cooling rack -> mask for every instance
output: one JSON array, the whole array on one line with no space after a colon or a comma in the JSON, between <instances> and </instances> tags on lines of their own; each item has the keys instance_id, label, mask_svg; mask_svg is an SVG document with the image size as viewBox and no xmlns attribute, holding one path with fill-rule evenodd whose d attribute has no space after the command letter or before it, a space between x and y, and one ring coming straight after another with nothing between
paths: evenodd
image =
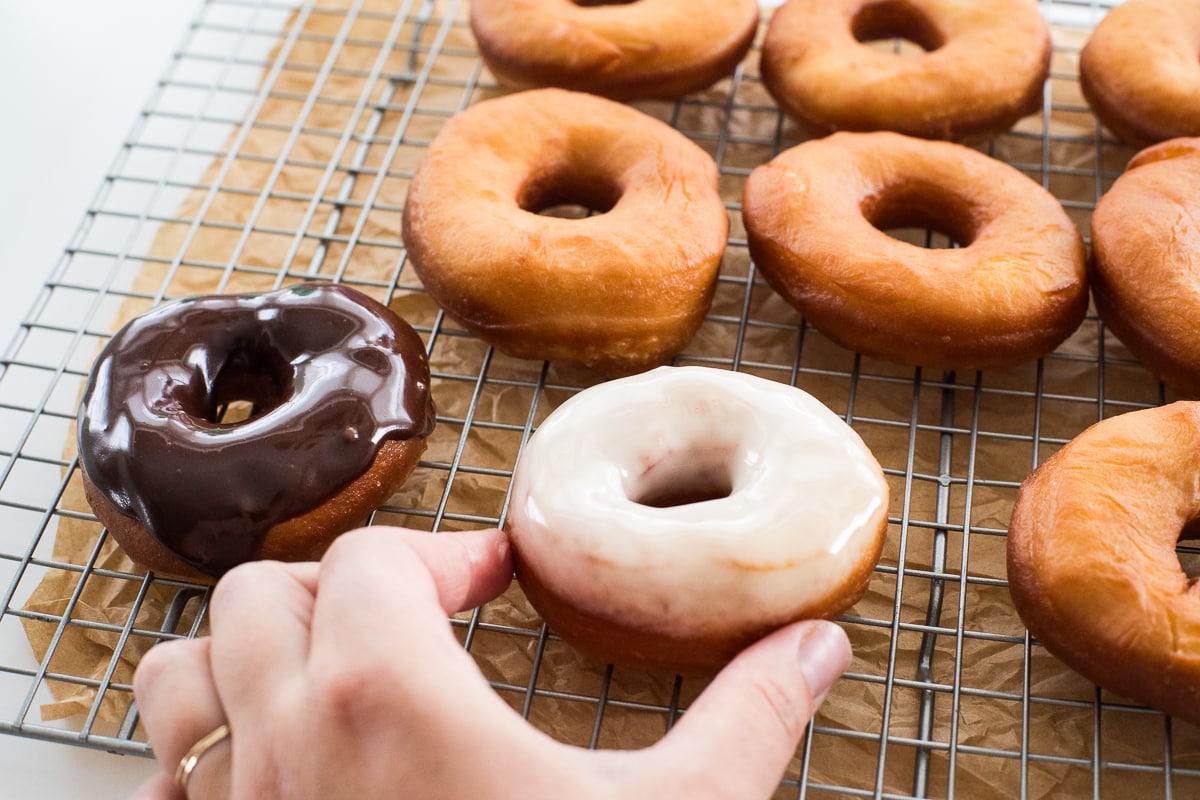
<instances>
[{"instance_id":1,"label":"cooling rack","mask_svg":"<svg viewBox=\"0 0 1200 800\"><path fill-rule=\"evenodd\" d=\"M0 732L131 754L150 753L131 698L130 676L140 654L157 642L204 632L207 589L132 570L80 500L71 425L93 354L120 321L165 299L193 292L264 288L316 277L345 282L391 304L418 328L430 351L440 423L417 474L373 519L435 531L501 525L513 465L530 432L562 400L597 380L584 372L506 358L468 336L425 296L406 259L398 228L405 187L419 156L442 122L474 101L501 93L473 51L464 2L208 0L135 124L80 227L0 363L0 673ZM1171 399L1093 316L1054 354L1036 363L990 372L944 372L900 367L858 356L828 342L770 290L751 264L740 219L740 191L749 170L802 139L760 85L755 50L729 79L681 101L636 104L684 132L717 159L732 228L713 307L696 339L675 362L746 371L797 385L816 395L854 426L880 458L893 493L888 544L866 597L841 620L855 645L856 659L807 733L775 797L1187 797L1200 793L1200 731L1099 690L1068 670L1033 641L1012 612L1002 567L1006 524L1017 487L1029 470L1094 420ZM547 631L514 587L496 601L450 621L498 693L539 728L582 747L637 747L661 738L703 684L589 663ZM1101 131L1077 90L1077 51L1111 2L1057 0L1040 6L1054 26L1055 53L1043 111L979 148L1023 171L1055 194L1086 236L1092 208L1132 155ZM894 231L924 246L949 246L937 231ZM1193 565L1196 550L1180 546L1181 564Z\"/></svg>"}]
</instances>

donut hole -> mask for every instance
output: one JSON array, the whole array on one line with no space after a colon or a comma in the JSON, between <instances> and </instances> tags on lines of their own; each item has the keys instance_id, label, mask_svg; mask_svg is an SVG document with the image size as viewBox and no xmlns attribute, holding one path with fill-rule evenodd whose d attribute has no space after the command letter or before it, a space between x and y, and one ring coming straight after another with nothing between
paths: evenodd
<instances>
[{"instance_id":1,"label":"donut hole","mask_svg":"<svg viewBox=\"0 0 1200 800\"><path fill-rule=\"evenodd\" d=\"M958 246L956 242L949 236L936 230L922 227L901 227L897 228L887 228L882 231L892 238L919 247L930 249L950 249Z\"/></svg>"},{"instance_id":2,"label":"donut hole","mask_svg":"<svg viewBox=\"0 0 1200 800\"><path fill-rule=\"evenodd\" d=\"M1193 544L1191 545L1180 545L1176 551L1182 570L1188 578L1190 583L1195 583L1200 580L1200 545Z\"/></svg>"},{"instance_id":3,"label":"donut hole","mask_svg":"<svg viewBox=\"0 0 1200 800\"><path fill-rule=\"evenodd\" d=\"M582 219L593 215L595 212L585 205L568 203L555 205L536 211L539 215L564 219Z\"/></svg>"},{"instance_id":4,"label":"donut hole","mask_svg":"<svg viewBox=\"0 0 1200 800\"><path fill-rule=\"evenodd\" d=\"M565 219L579 219L608 212L615 206L622 194L621 188L608 176L594 174L585 168L569 165L565 165L558 168L535 174L528 179L518 194L518 204L522 209L531 213Z\"/></svg>"},{"instance_id":5,"label":"donut hole","mask_svg":"<svg viewBox=\"0 0 1200 800\"><path fill-rule=\"evenodd\" d=\"M907 0L880 0L865 3L851 21L851 33L858 42L865 44L877 42L890 42L894 53L900 55L915 55L936 50L945 44L945 38L928 16Z\"/></svg>"},{"instance_id":6,"label":"donut hole","mask_svg":"<svg viewBox=\"0 0 1200 800\"><path fill-rule=\"evenodd\" d=\"M247 421L263 413L252 401L236 400L229 403L218 406L215 415L216 419L210 421L224 426L233 425Z\"/></svg>"},{"instance_id":7,"label":"donut hole","mask_svg":"<svg viewBox=\"0 0 1200 800\"><path fill-rule=\"evenodd\" d=\"M218 370L210 388L200 416L213 424L232 425L255 418L283 404L293 393L293 368L278 351L259 342L245 342L235 347Z\"/></svg>"},{"instance_id":8,"label":"donut hole","mask_svg":"<svg viewBox=\"0 0 1200 800\"><path fill-rule=\"evenodd\" d=\"M1192 584L1200 582L1200 518L1192 520L1185 525L1179 537L1179 543L1176 548L1176 554L1184 573Z\"/></svg>"},{"instance_id":9,"label":"donut hole","mask_svg":"<svg viewBox=\"0 0 1200 800\"><path fill-rule=\"evenodd\" d=\"M640 505L657 508L670 508L726 498L733 494L732 449L706 449L672 453L649 465L627 490L627 495L631 501Z\"/></svg>"},{"instance_id":10,"label":"donut hole","mask_svg":"<svg viewBox=\"0 0 1200 800\"><path fill-rule=\"evenodd\" d=\"M966 247L976 238L980 226L971 202L942 186L913 180L899 183L885 189L879 194L865 200L861 208L863 215L873 227L892 238L920 247L935 248Z\"/></svg>"}]
</instances>

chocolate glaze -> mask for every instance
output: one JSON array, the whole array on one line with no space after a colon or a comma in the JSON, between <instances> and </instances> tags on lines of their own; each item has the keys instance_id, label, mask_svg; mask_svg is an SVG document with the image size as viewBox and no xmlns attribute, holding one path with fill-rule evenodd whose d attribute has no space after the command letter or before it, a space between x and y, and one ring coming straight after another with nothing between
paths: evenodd
<instances>
[{"instance_id":1,"label":"chocolate glaze","mask_svg":"<svg viewBox=\"0 0 1200 800\"><path fill-rule=\"evenodd\" d=\"M116 508L139 521L154 537L192 566L213 577L255 556L268 529L323 504L367 470L384 440L427 436L435 422L424 344L413 330L386 307L347 287L328 284L303 284L269 294L196 296L160 307L132 320L109 341L94 365L82 403L78 427L80 460L91 482ZM250 417L239 422L220 422L223 407L238 399L252 404Z\"/></svg>"}]
</instances>

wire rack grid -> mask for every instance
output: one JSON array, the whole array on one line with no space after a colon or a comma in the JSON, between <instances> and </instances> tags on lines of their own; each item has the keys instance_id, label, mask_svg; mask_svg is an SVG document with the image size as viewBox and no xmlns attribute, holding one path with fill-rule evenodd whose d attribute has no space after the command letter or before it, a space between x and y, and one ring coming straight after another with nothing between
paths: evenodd
<instances>
[{"instance_id":1,"label":"wire rack grid","mask_svg":"<svg viewBox=\"0 0 1200 800\"><path fill-rule=\"evenodd\" d=\"M463 1L433 0L282 3L269 0L209 0L189 30L56 269L0 363L0 703L0 731L125 753L149 754L131 697L130 676L140 654L160 640L203 634L208 589L132 570L80 500L71 424L96 347L130 314L187 293L265 288L316 277L345 282L388 302L418 328L429 348L440 423L418 472L373 519L436 531L502 525L512 468L527 437L555 406L597 379L581 371L507 358L464 333L427 298L406 261L398 223L411 171L440 124L473 101L500 93L473 49ZM741 186L752 168L802 139L760 85L756 49L732 76L705 93L637 106L677 127L714 156L733 226L712 309L695 341L675 362L741 370L801 386L844 416L879 455L893 493L888 544L866 597L842 620L856 647L856 660L811 727L776 792L776 797L1185 797L1200 792L1200 732L1089 685L1046 653L1015 619L1002 566L1007 519L1017 486L1030 469L1094 420L1170 399L1093 316L1053 356L1009 370L957 373L898 367L843 351L810 327L756 276L740 221ZM663 736L703 683L596 665L582 659L544 627L515 587L494 602L450 621L496 691L540 729L583 747L637 747ZM1056 195L1086 236L1091 210L1132 154L1103 133L1078 94L1077 50L1111 2L1059 0L1040 4L1055 30L1055 54L1043 112L979 147L1031 176ZM937 231L894 231L928 247L949 245ZM1185 567L1196 550L1180 546Z\"/></svg>"}]
</instances>

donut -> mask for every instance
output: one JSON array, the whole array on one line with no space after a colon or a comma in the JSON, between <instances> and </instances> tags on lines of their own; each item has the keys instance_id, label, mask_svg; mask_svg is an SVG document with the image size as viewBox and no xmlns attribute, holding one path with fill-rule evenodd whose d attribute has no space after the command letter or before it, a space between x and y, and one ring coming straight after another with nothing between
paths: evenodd
<instances>
[{"instance_id":1,"label":"donut","mask_svg":"<svg viewBox=\"0 0 1200 800\"><path fill-rule=\"evenodd\" d=\"M702 367L664 367L594 386L569 398L538 427L518 459L505 524L513 549L517 578L526 596L554 633L590 657L643 669L694 675L711 674L752 641L799 618L835 617L862 597L879 557L888 521L888 487L880 466L854 430L814 398L797 388L754 376Z\"/></svg>"},{"instance_id":2,"label":"donut","mask_svg":"<svg viewBox=\"0 0 1200 800\"><path fill-rule=\"evenodd\" d=\"M262 294L197 296L165 304L132 319L113 336L99 354L86 385L77 425L79 456L86 496L95 514L131 559L149 570L194 579L213 579L241 562L254 559L303 560L318 558L335 536L359 524L394 492L415 468L435 421L425 349L420 337L390 310L363 294L341 285L310 283ZM247 415L235 420L228 412L240 401Z\"/></svg>"},{"instance_id":3,"label":"donut","mask_svg":"<svg viewBox=\"0 0 1200 800\"><path fill-rule=\"evenodd\" d=\"M1120 139L1132 145L1143 146L1171 138L1200 135L1200 65L1196 55L1200 38L1200 3L1195 0L1131 0L1109 11L1092 33L1080 54L1079 81L1085 100L1102 123Z\"/></svg>"},{"instance_id":4,"label":"donut","mask_svg":"<svg viewBox=\"0 0 1200 800\"><path fill-rule=\"evenodd\" d=\"M1178 540L1197 538L1200 513L1200 403L1181 401L1167 406L1124 413L1093 425L1048 459L1022 483L1012 515L1007 543L1008 582L1014 605L1030 632L1053 654L1090 681L1135 701L1200 724L1200 592L1183 570L1175 549Z\"/></svg>"},{"instance_id":5,"label":"donut","mask_svg":"<svg viewBox=\"0 0 1200 800\"><path fill-rule=\"evenodd\" d=\"M1196 281L1194 264L1200 256L1200 232L1195 221L1200 212L1200 200L1194 194L1200 178L1200 137L1165 141L1140 152L1131 160L1125 172L1101 198L1092 216L1092 252L1090 280L1097 310L1104 323L1158 379L1184 395L1200 398L1200 286Z\"/></svg>"},{"instance_id":6,"label":"donut","mask_svg":"<svg viewBox=\"0 0 1200 800\"><path fill-rule=\"evenodd\" d=\"M733 72L752 44L758 29L759 13L757 0L644 0L620 3L597 0L472 0L469 20L481 58L499 83L513 89L556 87L588 92L620 100L671 99L704 89Z\"/></svg>"},{"instance_id":7,"label":"donut","mask_svg":"<svg viewBox=\"0 0 1200 800\"><path fill-rule=\"evenodd\" d=\"M837 343L864 354L906 364L949 369L979 369L1016 364L1048 354L1080 325L1087 308L1086 261L1081 235L1056 199L1046 190L1010 166L961 145L879 133L840 133L793 147L751 173L744 190L743 213L752 260L769 283L817 328ZM883 231L906 227L931 228L963 246L953 249L928 249L897 240Z\"/></svg>"},{"instance_id":8,"label":"donut","mask_svg":"<svg viewBox=\"0 0 1200 800\"><path fill-rule=\"evenodd\" d=\"M428 148L411 181L403 213L403 238L410 260L427 291L449 315L481 339L511 356L585 365L608 374L628 374L663 363L687 346L710 306L729 227L713 158L677 131L629 106L588 94L542 88L481 102L450 120ZM571 202L601 213L579 220L543 215L536 212Z\"/></svg>"},{"instance_id":9,"label":"donut","mask_svg":"<svg viewBox=\"0 0 1200 800\"><path fill-rule=\"evenodd\" d=\"M890 130L925 138L957 140L1000 132L1043 107L1043 86L1049 73L1051 44L1048 28L1032 0L792 0L774 12L764 40L761 63L762 83L787 115L809 134L822 135L838 130L859 131ZM864 46L863 42L894 37L908 39L927 51L916 55L902 55Z\"/></svg>"}]
</instances>

